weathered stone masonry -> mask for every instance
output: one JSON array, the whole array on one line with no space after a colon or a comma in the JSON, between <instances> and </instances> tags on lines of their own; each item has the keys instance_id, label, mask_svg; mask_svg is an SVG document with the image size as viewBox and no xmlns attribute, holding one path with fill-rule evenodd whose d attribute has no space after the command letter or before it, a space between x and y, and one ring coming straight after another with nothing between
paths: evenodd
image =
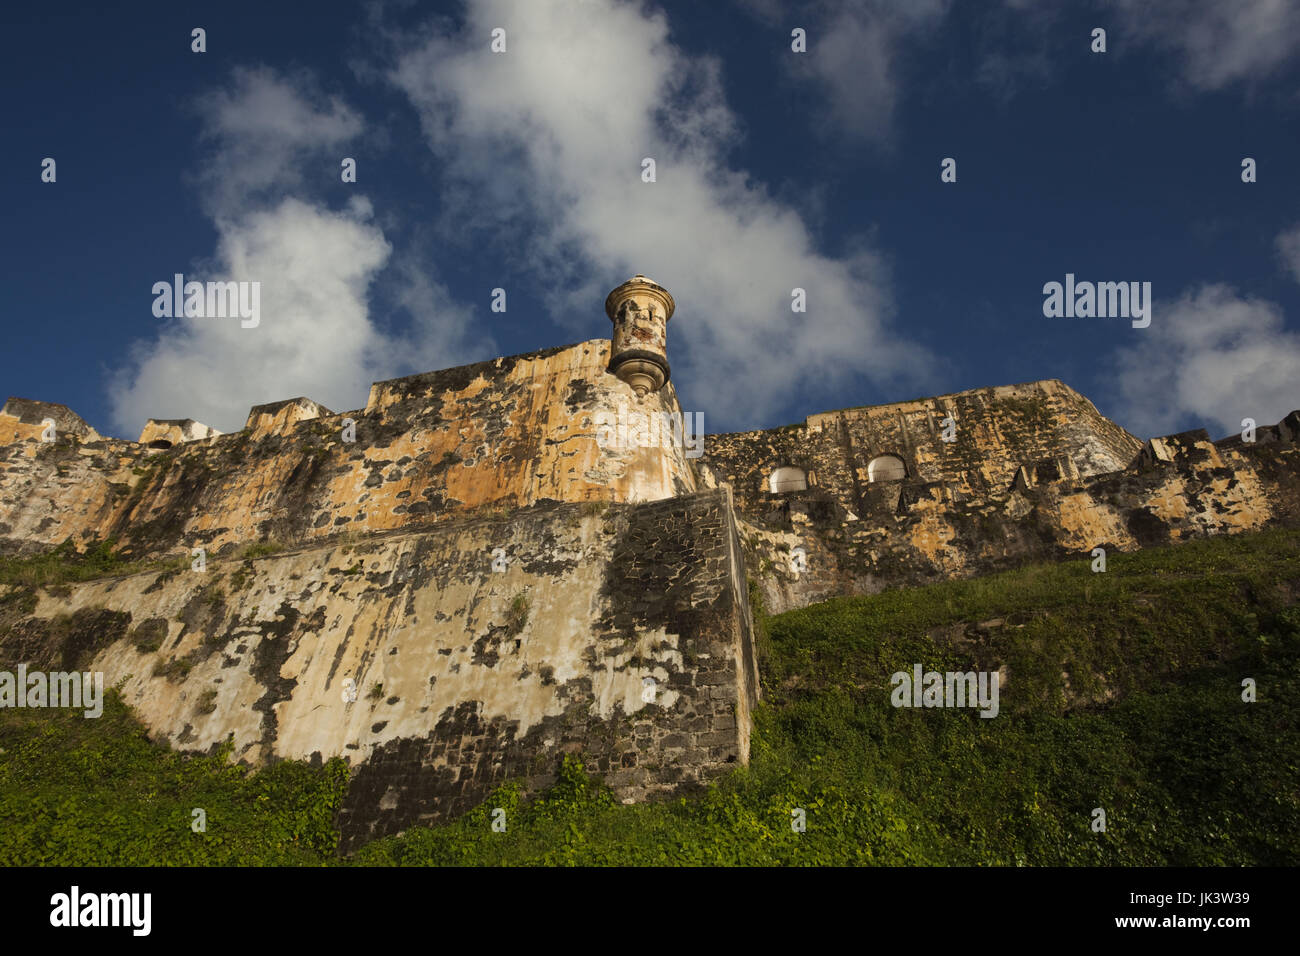
<instances>
[{"instance_id":1,"label":"weathered stone masonry","mask_svg":"<svg viewBox=\"0 0 1300 956\"><path fill-rule=\"evenodd\" d=\"M324 539L344 531L373 532L428 526L480 507L517 508L548 500L649 501L695 491L694 473L681 448L604 448L596 441L598 413L614 414L622 404L654 414L679 410L671 384L640 399L632 387L608 372L610 341L597 340L374 384L366 408L336 415L306 398L254 407L244 431L184 442L162 451L143 443L100 438L64 408L56 442L40 442L41 420L52 406L12 398L0 412L0 434L18 438L0 447L0 546L15 551L112 536L138 556L183 552L201 546L213 552L246 541ZM346 419L354 421L355 442L343 441Z\"/></svg>"},{"instance_id":2,"label":"weathered stone masonry","mask_svg":"<svg viewBox=\"0 0 1300 956\"><path fill-rule=\"evenodd\" d=\"M1046 381L813 416L800 426L708 437L700 485L726 483L734 488L748 565L761 584L768 610L780 611L833 597L992 572L1033 560L1054 560L1089 554L1096 547L1125 550L1203 535L1256 530L1270 525L1300 523L1300 414L1293 413L1276 426L1261 427L1253 444L1236 436L1213 443L1203 430L1141 442L1100 415L1088 400L1059 381ZM773 491L768 478L780 468L805 474L806 488ZM899 479L873 480L871 463L889 458L903 466ZM955 424L952 442L942 441L945 417Z\"/></svg>"},{"instance_id":3,"label":"weathered stone masonry","mask_svg":"<svg viewBox=\"0 0 1300 956\"><path fill-rule=\"evenodd\" d=\"M760 695L747 581L756 581L771 612L841 595L977 574L1022 563L1300 522L1300 412L1260 431L1254 444L1195 432L1140 442L1058 380L820 414L783 428L707 437L699 460L671 442L611 442L599 425L626 412L681 415L667 362L666 325L676 306L668 292L641 275L615 289L606 305L613 337L373 384L365 408L338 414L303 396L253 407L243 430L226 436L190 419L150 419L136 442L101 437L66 406L11 398L0 411L0 552L23 554L113 537L134 557L183 556L204 547L208 569L113 577L25 594L0 587L0 664L102 670L157 737L203 752L230 738L244 761L345 756L355 774L340 819L346 847L465 811L510 777L534 790L551 782L562 754L576 752L628 802L698 787L748 758L752 711ZM239 559L239 546L273 539L286 549L266 557Z\"/></svg>"},{"instance_id":4,"label":"weathered stone masonry","mask_svg":"<svg viewBox=\"0 0 1300 956\"><path fill-rule=\"evenodd\" d=\"M726 495L707 493L692 498L616 510L606 518L606 532L617 538L606 555L598 613L578 664L557 671L553 663L537 663L544 683L551 681L559 706L531 723L513 707L497 713L477 700L445 705L427 735L396 739L375 748L356 775L341 819L347 845L393 832L406 823L432 820L474 807L492 787L509 778L523 778L527 787L541 787L552 781L556 751L581 753L626 802L700 785L728 767L748 760L750 711L757 699L758 676L754 660L747 600L735 560L739 553ZM472 660L469 666L498 667L489 655Z\"/></svg>"},{"instance_id":5,"label":"weathered stone masonry","mask_svg":"<svg viewBox=\"0 0 1300 956\"><path fill-rule=\"evenodd\" d=\"M577 752L628 801L697 786L748 757L750 713L759 693L748 607L729 497L724 489L642 505L543 504L497 519L462 519L430 532L385 534L357 544L305 549L247 561L214 561L206 572L139 573L40 592L32 614L5 607L5 654L44 668L71 663L104 672L155 735L185 749L207 750L233 735L237 757L257 763L275 759L344 756L359 768L340 819L346 845L467 810L508 777L522 777L531 789L551 781L561 753ZM492 571L495 549L506 552L504 571ZM349 677L357 699L344 699Z\"/></svg>"}]
</instances>

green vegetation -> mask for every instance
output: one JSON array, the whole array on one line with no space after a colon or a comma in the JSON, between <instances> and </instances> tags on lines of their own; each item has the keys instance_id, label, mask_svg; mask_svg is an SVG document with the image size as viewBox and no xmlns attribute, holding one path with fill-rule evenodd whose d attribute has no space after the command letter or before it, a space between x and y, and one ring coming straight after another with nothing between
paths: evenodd
<instances>
[{"instance_id":1,"label":"green vegetation","mask_svg":"<svg viewBox=\"0 0 1300 956\"><path fill-rule=\"evenodd\" d=\"M239 557L243 559L250 559L278 553L286 547L280 542L273 539L261 542L255 542L245 545L239 552Z\"/></svg>"},{"instance_id":2,"label":"green vegetation","mask_svg":"<svg viewBox=\"0 0 1300 956\"><path fill-rule=\"evenodd\" d=\"M168 630L166 621L160 618L152 618L143 622L132 631L131 636L136 649L142 653L151 653L158 650L167 635Z\"/></svg>"},{"instance_id":3,"label":"green vegetation","mask_svg":"<svg viewBox=\"0 0 1300 956\"><path fill-rule=\"evenodd\" d=\"M316 769L299 762L282 762L255 773L231 763L229 743L210 756L182 756L149 741L116 692L105 691L104 712L99 719L85 719L79 711L46 710L33 720L30 711L0 709L0 819L4 819L4 837L0 842L0 865L19 865L291 865L318 864L332 857L337 843L331 821L346 789L347 766L337 758ZM206 832L193 832L195 808L206 814Z\"/></svg>"},{"instance_id":4,"label":"green vegetation","mask_svg":"<svg viewBox=\"0 0 1300 956\"><path fill-rule=\"evenodd\" d=\"M477 809L443 827L417 828L359 849L351 861L360 864L687 864L1298 865L1300 850L1300 531L1280 530L1110 556L1106 573L1092 574L1089 560L827 603L769 618L752 588L764 683L749 767L736 770L699 797L626 807L568 758L554 787L525 805L516 783L497 788ZM87 720L53 711L0 710L0 818L7 822L0 863L337 863L330 821L345 789L346 772L336 760L319 769L288 761L254 774L229 766L225 755L183 758L149 742L114 694L101 720ZM889 675L921 663L926 670L989 670L995 662L1008 667L997 719L981 719L975 710L893 708ZM191 807L208 809L207 834L189 832ZM1245 677L1257 682L1258 702L1241 700ZM1106 810L1106 831L1093 832L1093 809ZM806 833L790 826L796 809L806 811ZM496 808L504 810L505 832L492 829Z\"/></svg>"},{"instance_id":5,"label":"green vegetation","mask_svg":"<svg viewBox=\"0 0 1300 956\"><path fill-rule=\"evenodd\" d=\"M253 570L251 565L251 561L247 561L233 572L230 580L232 592L238 592L243 590L253 577Z\"/></svg>"},{"instance_id":6,"label":"green vegetation","mask_svg":"<svg viewBox=\"0 0 1300 956\"><path fill-rule=\"evenodd\" d=\"M90 540L79 553L70 537L57 547L44 553L24 558L0 557L0 583L35 587L42 586L49 587L71 582L85 581L109 575L122 575L154 570L172 570L188 566L188 559L180 558L171 560L133 561L123 558L120 552L114 550L116 539Z\"/></svg>"},{"instance_id":7,"label":"green vegetation","mask_svg":"<svg viewBox=\"0 0 1300 956\"><path fill-rule=\"evenodd\" d=\"M839 600L767 620L776 652L764 672L767 708L751 777L797 777L815 764L815 779L857 792L894 794L927 862L957 864L1239 865L1300 863L1300 677L1300 532L1278 531L1111 556L1107 573L1092 574L1087 560L859 599ZM918 663L935 670L982 669L997 661L1009 667L998 719L984 720L971 711L896 709L888 705L889 675ZM1107 832L1091 832L1091 813L1099 806L1107 813ZM1257 681L1258 703L1242 702L1242 679ZM981 640L976 629L951 626L987 621ZM944 653L936 649L945 633L956 636Z\"/></svg>"},{"instance_id":8,"label":"green vegetation","mask_svg":"<svg viewBox=\"0 0 1300 956\"><path fill-rule=\"evenodd\" d=\"M522 632L527 622L531 608L531 601L527 593L519 593L512 601L507 613L505 625L507 636L515 636Z\"/></svg>"},{"instance_id":9,"label":"green vegetation","mask_svg":"<svg viewBox=\"0 0 1300 956\"><path fill-rule=\"evenodd\" d=\"M171 559L135 560L124 557L123 552L116 549L117 539L100 540L92 538L80 552L70 538L52 550L28 557L0 557L0 585L55 588L66 584L91 580L112 575L125 575L153 571L169 571L188 570L192 564L189 556L179 556ZM249 544L237 550L234 560L247 560L281 552L285 547L281 542L269 540ZM246 584L252 567L245 565L232 576L232 586L237 592ZM224 593L217 591L207 595L208 602L214 604L224 600Z\"/></svg>"},{"instance_id":10,"label":"green vegetation","mask_svg":"<svg viewBox=\"0 0 1300 956\"><path fill-rule=\"evenodd\" d=\"M190 655L178 658L174 657L165 663L161 661L156 662L152 671L152 676L170 679L182 679L188 676L195 662Z\"/></svg>"}]
</instances>

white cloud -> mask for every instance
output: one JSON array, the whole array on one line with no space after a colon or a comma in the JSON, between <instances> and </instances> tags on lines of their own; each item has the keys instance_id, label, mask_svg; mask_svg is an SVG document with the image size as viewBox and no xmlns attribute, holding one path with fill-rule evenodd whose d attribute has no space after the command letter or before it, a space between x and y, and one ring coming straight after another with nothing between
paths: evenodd
<instances>
[{"instance_id":1,"label":"white cloud","mask_svg":"<svg viewBox=\"0 0 1300 956\"><path fill-rule=\"evenodd\" d=\"M945 24L952 0L812 0L793 13L781 0L733 0L739 6L771 28L786 30L798 25L808 30L808 53L779 59L788 72L820 87L828 108L821 122L838 136L862 137L889 146L893 130L893 118L904 89L908 52L915 42L943 27L947 40L974 46L975 64L971 79L1005 102L1026 85L1043 86L1055 72L1045 51L1059 42L1064 14L1078 13L1068 0L1006 0L980 9L974 36L958 36ZM1106 28L1111 50L1153 47L1173 53L1181 80L1195 90L1217 90L1239 83L1266 80L1293 63L1300 51L1300 3L1290 0L1111 0L1098 12L1095 25Z\"/></svg>"},{"instance_id":2,"label":"white cloud","mask_svg":"<svg viewBox=\"0 0 1300 956\"><path fill-rule=\"evenodd\" d=\"M764 415L789 402L791 390L823 391L860 373L877 378L916 382L929 370L924 351L885 330L891 304L881 258L868 248L837 259L818 252L801 209L776 201L764 187L726 166L723 157L738 140L737 124L723 97L716 61L687 56L671 42L665 17L616 0L511 2L487 0L470 4L463 34L429 36L399 54L390 77L416 107L431 145L459 189L445 196L459 229L478 227L488 237L506 232L523 268L530 270L557 320L592 338L608 332L600 305L608 290L637 271L667 286L680 304L669 330L671 363L690 381L689 398L715 417L759 423ZM495 26L507 29L507 53L491 54L487 40ZM790 312L793 287L807 289L809 313ZM641 161L648 156L657 162L657 183L641 182Z\"/></svg>"},{"instance_id":3,"label":"white cloud","mask_svg":"<svg viewBox=\"0 0 1300 956\"><path fill-rule=\"evenodd\" d=\"M206 206L215 217L234 215L302 185L303 160L339 148L360 135L364 127L361 117L336 97L326 97L307 73L285 78L265 67L233 69L230 87L211 91L198 99L194 108L204 123L200 138L213 149L198 178ZM337 155L333 164L337 169L344 155Z\"/></svg>"},{"instance_id":4,"label":"white cloud","mask_svg":"<svg viewBox=\"0 0 1300 956\"><path fill-rule=\"evenodd\" d=\"M1300 224L1297 225L1279 235L1276 240L1276 246L1278 254L1284 266L1300 282Z\"/></svg>"},{"instance_id":5,"label":"white cloud","mask_svg":"<svg viewBox=\"0 0 1300 956\"><path fill-rule=\"evenodd\" d=\"M1182 77L1193 87L1204 90L1217 90L1238 82L1263 79L1274 73L1300 52L1300 4L1290 0L1110 0L1121 15L1121 28L1135 37L1179 54ZM1124 42L1123 34L1111 34L1112 44Z\"/></svg>"},{"instance_id":6,"label":"white cloud","mask_svg":"<svg viewBox=\"0 0 1300 956\"><path fill-rule=\"evenodd\" d=\"M820 120L823 129L839 137L862 138L887 144L892 132L894 115L903 85L901 61L908 41L943 22L952 0L847 0L821 0L801 7L797 15L773 0L738 0L741 6L773 28L779 26L787 35L795 26L807 30L807 52L782 56L779 62L795 77L815 85L828 108Z\"/></svg>"},{"instance_id":7,"label":"white cloud","mask_svg":"<svg viewBox=\"0 0 1300 956\"><path fill-rule=\"evenodd\" d=\"M1293 0L1107 0L1108 6L1097 10L1093 26L1106 28L1109 50L1131 52L1149 45L1173 54L1181 80L1195 90L1219 90L1237 83L1265 80L1281 70L1300 52L1300 5ZM1062 13L1077 14L1076 5L1065 0L1003 0L1004 8L1015 12L1019 26L1029 27L1033 35L1045 45L1060 36ZM1080 42L1087 47L1087 35Z\"/></svg>"},{"instance_id":8,"label":"white cloud","mask_svg":"<svg viewBox=\"0 0 1300 956\"><path fill-rule=\"evenodd\" d=\"M260 282L260 324L255 328L243 329L238 318L186 318L170 320L157 340L136 347L133 364L114 385L113 420L128 433L149 417L191 417L228 432L242 427L249 406L305 394L340 412L363 403L382 339L368 322L365 298L370 279L389 257L390 246L370 220L369 204L360 198L338 214L291 198L274 207L221 222L217 258L224 266L217 278Z\"/></svg>"},{"instance_id":9,"label":"white cloud","mask_svg":"<svg viewBox=\"0 0 1300 956\"><path fill-rule=\"evenodd\" d=\"M368 298L375 280L390 259L391 245L373 219L372 203L359 192L339 211L290 193L306 193L303 169L324 170L323 179L338 176L344 147L364 131L360 117L340 101L322 96L308 77L289 79L265 69L237 69L229 87L204 96L198 103L212 153L195 180L220 238L214 257L190 267L177 263L187 280L260 282L260 320L255 328L242 328L239 318L165 318L155 337L132 344L127 364L110 378L110 413L122 436L133 439L147 418L194 418L225 431L241 429L250 406L305 394L339 412L363 405L371 382L398 374L456 365L469 328L467 310L452 303L445 290L404 257L393 281L396 301L415 319L412 331L400 334L381 328L369 315ZM172 276L149 276L141 290Z\"/></svg>"},{"instance_id":10,"label":"white cloud","mask_svg":"<svg viewBox=\"0 0 1300 956\"><path fill-rule=\"evenodd\" d=\"M1150 328L1132 332L1139 341L1116 352L1113 384L1125 410L1124 423L1128 429L1148 438L1196 427L1208 427L1216 438L1241 430L1241 420L1252 417L1259 425L1274 423L1300 405L1300 334L1285 330L1282 310L1272 302L1241 296L1225 284L1212 284L1187 292L1171 304L1156 302Z\"/></svg>"}]
</instances>

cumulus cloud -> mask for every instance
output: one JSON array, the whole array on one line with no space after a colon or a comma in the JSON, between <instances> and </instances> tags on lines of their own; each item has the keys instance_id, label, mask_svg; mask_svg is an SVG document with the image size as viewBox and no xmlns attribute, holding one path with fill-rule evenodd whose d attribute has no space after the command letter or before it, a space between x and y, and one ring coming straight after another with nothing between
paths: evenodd
<instances>
[{"instance_id":1,"label":"cumulus cloud","mask_svg":"<svg viewBox=\"0 0 1300 956\"><path fill-rule=\"evenodd\" d=\"M1243 418L1252 418L1259 424L1273 424L1300 405L1300 334L1285 329L1282 311L1275 303L1242 296L1225 284L1209 284L1185 293L1171 304L1157 302L1150 328L1136 333L1140 341L1117 351L1112 385L1127 412L1124 423L1128 429L1148 438L1196 427L1209 427L1215 438L1240 430Z\"/></svg>"},{"instance_id":2,"label":"cumulus cloud","mask_svg":"<svg viewBox=\"0 0 1300 956\"><path fill-rule=\"evenodd\" d=\"M789 401L791 390L820 394L860 373L881 380L914 382L932 367L922 349L889 332L890 300L883 259L865 244L838 258L818 252L801 209L775 200L766 189L722 159L739 140L738 124L725 101L716 60L686 56L671 40L663 14L616 0L529 2L482 1L470 4L462 31L451 35L435 30L397 52L389 78L409 97L454 189L443 195L458 229L474 229L483 237L508 235L520 267L531 271L555 319L590 337L607 333L600 304L608 290L635 272L645 273L674 292L680 307L669 328L671 361L691 380L690 397L718 419L755 424ZM507 30L507 53L490 53L488 39L496 26ZM791 312L791 290L806 289L808 312ZM655 159L657 182L642 182L642 159Z\"/></svg>"},{"instance_id":3,"label":"cumulus cloud","mask_svg":"<svg viewBox=\"0 0 1300 956\"><path fill-rule=\"evenodd\" d=\"M134 346L130 367L122 372L114 387L113 419L129 438L148 417L191 417L228 432L242 427L250 405L305 394L339 411L355 407L363 402L382 341L367 320L366 291L372 277L388 258L391 246L371 221L369 203L359 198L338 213L290 198L268 209L221 221L216 280L260 281L260 322L256 328L243 329L238 318L182 318L170 320L156 340Z\"/></svg>"},{"instance_id":4,"label":"cumulus cloud","mask_svg":"<svg viewBox=\"0 0 1300 956\"><path fill-rule=\"evenodd\" d=\"M282 195L284 191L302 188L302 171L310 166L302 160L323 156L325 150L336 150L358 137L365 126L360 116L339 99L323 94L310 74L283 76L266 67L236 67L227 87L215 89L198 98L193 107L203 123L200 138L211 152L197 177L205 207L215 217L235 215ZM342 155L338 155L333 165L337 167Z\"/></svg>"},{"instance_id":5,"label":"cumulus cloud","mask_svg":"<svg viewBox=\"0 0 1300 956\"><path fill-rule=\"evenodd\" d=\"M205 261L175 266L188 280L260 283L260 315L256 328L242 328L239 318L185 317L162 319L156 336L132 344L127 363L109 381L111 418L121 434L132 439L148 418L195 418L226 432L242 428L249 406L305 394L340 412L361 406L371 381L406 372L450 365L467 332L468 312L454 304L443 288L405 259L393 280L397 300L416 319L411 331L399 333L381 327L369 314L368 298L374 281L389 261L393 247L375 222L371 202L359 192L338 210L311 199L303 170L322 170L318 182L338 176L344 147L365 129L360 116L336 98L323 96L308 76L287 77L266 69L236 69L228 86L201 97L197 105L210 155L193 179L220 238L214 255ZM150 281L171 281L171 275L150 277Z\"/></svg>"}]
</instances>

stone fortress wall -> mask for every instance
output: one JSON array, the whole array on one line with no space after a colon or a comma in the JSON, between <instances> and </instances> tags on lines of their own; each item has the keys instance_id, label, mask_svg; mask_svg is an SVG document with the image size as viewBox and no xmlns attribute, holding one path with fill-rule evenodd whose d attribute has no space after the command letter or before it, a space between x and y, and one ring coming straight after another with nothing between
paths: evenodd
<instances>
[{"instance_id":1,"label":"stone fortress wall","mask_svg":"<svg viewBox=\"0 0 1300 956\"><path fill-rule=\"evenodd\" d=\"M1195 432L1142 442L1102 416L1082 395L1054 380L821 414L784 428L704 437L702 458L676 443L612 434L606 424L629 413L682 417L667 363L666 326L676 307L667 291L638 275L606 300L612 337L374 384L365 408L338 414L304 397L253 407L243 430L225 435L189 419L149 421L136 443L103 437L64 406L11 398L0 412L0 551L21 555L113 537L134 558L206 555L205 570L153 571L0 596L0 667L102 670L158 738L201 751L233 738L238 758L256 764L283 758L348 758L355 775L340 821L346 846L465 811L509 777L545 787L563 754L579 751L627 802L698 787L748 758L752 712L760 697L748 583L774 612L835 596L977 574L1044 557L1055 559L1300 521L1300 412L1259 431L1254 444ZM249 543L273 541L282 549L257 558L241 553Z\"/></svg>"},{"instance_id":2,"label":"stone fortress wall","mask_svg":"<svg viewBox=\"0 0 1300 956\"><path fill-rule=\"evenodd\" d=\"M577 752L626 802L693 787L748 759L751 712L759 693L748 600L730 498L723 489L638 504L547 503L504 516L451 519L429 530L382 533L352 543L310 544L263 558L212 560L202 574L189 570L133 574L38 591L31 607L0 606L2 669L99 670L156 737L183 749L207 751L233 736L235 757L256 765L282 758L346 757L357 771L340 821L346 846L470 809L507 778L522 778L529 790L549 784L563 753Z\"/></svg>"},{"instance_id":3,"label":"stone fortress wall","mask_svg":"<svg viewBox=\"0 0 1300 956\"><path fill-rule=\"evenodd\" d=\"M427 526L479 508L522 508L544 501L651 501L695 491L694 474L681 449L618 447L597 441L596 411L630 405L656 414L678 408L671 385L639 400L633 388L608 372L610 340L598 340L374 384L364 409L336 414L305 397L254 407L243 431L192 438L166 445L156 421L148 423L139 442L103 439L64 407L12 398L0 412L0 524L0 545L12 550L55 545L66 539L114 538L140 557L203 547L214 552L246 541L322 539L345 531L370 532ZM53 442L39 440L50 419L56 420Z\"/></svg>"},{"instance_id":4,"label":"stone fortress wall","mask_svg":"<svg viewBox=\"0 0 1300 956\"><path fill-rule=\"evenodd\" d=\"M812 416L802 425L706 438L700 481L705 488L724 483L733 488L751 572L760 580L767 610L777 612L833 597L993 572L1031 561L1087 556L1096 548L1123 551L1205 535L1240 532L1300 522L1300 413L1293 412L1276 425L1258 427L1254 443L1238 435L1214 442L1203 429L1142 442L1102 416L1087 399L1059 381L1051 380Z\"/></svg>"}]
</instances>

